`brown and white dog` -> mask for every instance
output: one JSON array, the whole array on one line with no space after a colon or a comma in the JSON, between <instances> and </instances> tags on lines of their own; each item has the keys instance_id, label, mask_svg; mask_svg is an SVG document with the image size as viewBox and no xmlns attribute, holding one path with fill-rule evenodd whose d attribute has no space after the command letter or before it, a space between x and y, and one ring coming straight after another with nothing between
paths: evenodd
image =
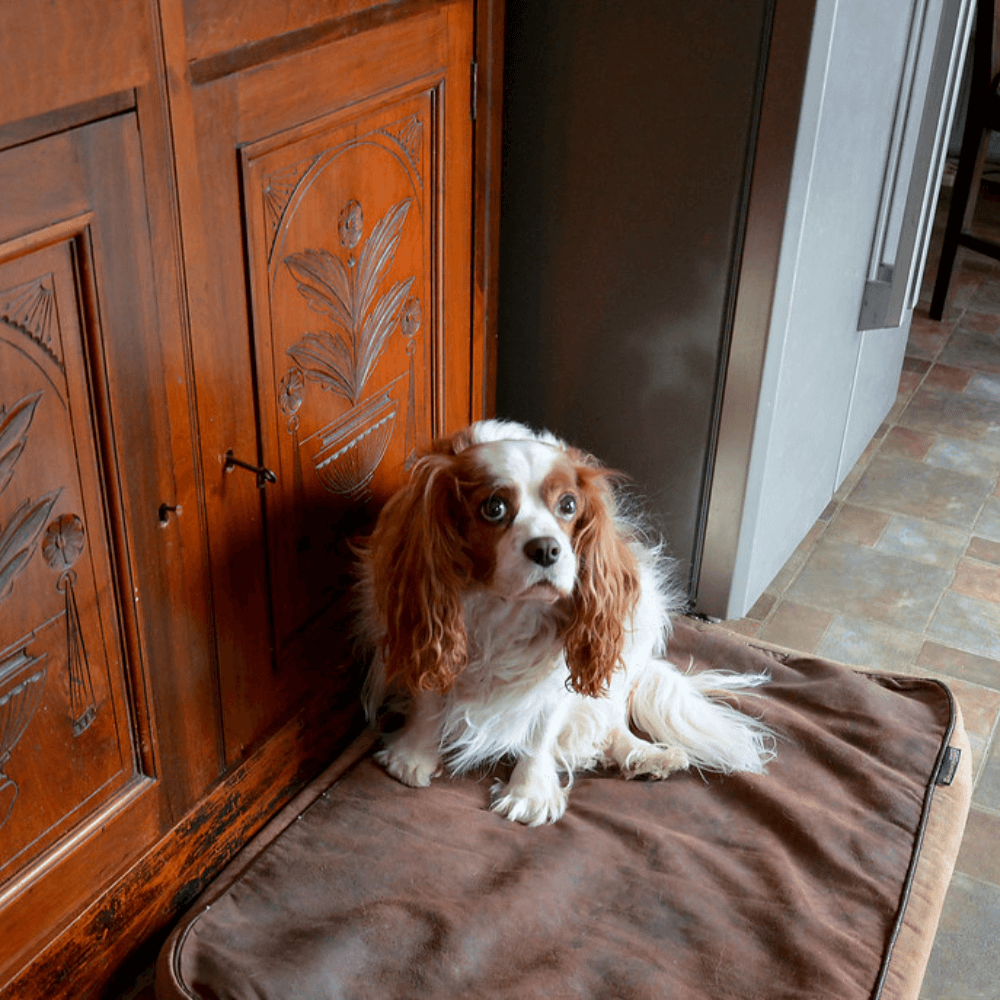
<instances>
[{"instance_id":1,"label":"brown and white dog","mask_svg":"<svg viewBox=\"0 0 1000 1000\"><path fill-rule=\"evenodd\" d=\"M371 717L390 693L410 695L406 724L377 756L389 773L409 786L426 786L446 765L453 774L511 756L516 762L509 781L496 789L491 808L510 819L535 826L562 817L574 772L615 763L626 777L664 777L681 768L760 772L771 754L769 733L761 724L708 694L728 694L759 685L766 676L681 672L664 659L672 614L681 604L658 552L616 504L612 471L548 433L536 433L520 424L490 420L478 423L442 442L415 464L409 483L389 500L362 551L360 633L372 656L364 697Z\"/></svg>"}]
</instances>

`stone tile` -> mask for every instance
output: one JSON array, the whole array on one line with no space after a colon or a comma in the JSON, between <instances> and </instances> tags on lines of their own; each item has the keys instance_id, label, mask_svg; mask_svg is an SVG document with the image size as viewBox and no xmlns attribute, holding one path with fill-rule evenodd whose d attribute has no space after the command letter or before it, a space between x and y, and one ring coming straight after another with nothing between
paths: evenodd
<instances>
[{"instance_id":1,"label":"stone tile","mask_svg":"<svg viewBox=\"0 0 1000 1000\"><path fill-rule=\"evenodd\" d=\"M908 349L903 362L903 374L906 375L916 376L918 381L931 369L931 361L916 354L911 354ZM938 338L941 336L939 331L933 335ZM911 337L914 331L911 328Z\"/></svg>"},{"instance_id":2,"label":"stone tile","mask_svg":"<svg viewBox=\"0 0 1000 1000\"><path fill-rule=\"evenodd\" d=\"M919 565L908 559L867 548L824 540L818 546L785 596L790 600L860 620L879 621L892 626L916 632L922 632L951 577L949 571L933 566Z\"/></svg>"},{"instance_id":3,"label":"stone tile","mask_svg":"<svg viewBox=\"0 0 1000 1000\"><path fill-rule=\"evenodd\" d=\"M745 617L761 623L766 618L773 608L777 599L775 595L766 590L758 599L751 609L747 613Z\"/></svg>"},{"instance_id":4,"label":"stone tile","mask_svg":"<svg viewBox=\"0 0 1000 1000\"><path fill-rule=\"evenodd\" d=\"M965 391L966 395L996 402L1000 402L1000 376L980 373L973 374Z\"/></svg>"},{"instance_id":5,"label":"stone tile","mask_svg":"<svg viewBox=\"0 0 1000 1000\"><path fill-rule=\"evenodd\" d=\"M723 623L726 628L736 633L750 637L756 637L759 633L763 623L747 618L742 619L728 620Z\"/></svg>"},{"instance_id":6,"label":"stone tile","mask_svg":"<svg viewBox=\"0 0 1000 1000\"><path fill-rule=\"evenodd\" d=\"M949 297L952 303L965 315L965 311L988 273L978 269L979 261L973 261L972 268L966 267L961 267L953 274ZM936 265L932 273L936 274Z\"/></svg>"},{"instance_id":7,"label":"stone tile","mask_svg":"<svg viewBox=\"0 0 1000 1000\"><path fill-rule=\"evenodd\" d=\"M997 984L1000 980L1000 950L995 946L1000 934L1000 888L957 872L952 881L945 902L920 995L923 1000L997 1000Z\"/></svg>"},{"instance_id":8,"label":"stone tile","mask_svg":"<svg viewBox=\"0 0 1000 1000\"><path fill-rule=\"evenodd\" d=\"M889 430L884 441L881 454L899 455L917 460L922 460L928 452L934 442L934 436L896 425Z\"/></svg>"},{"instance_id":9,"label":"stone tile","mask_svg":"<svg viewBox=\"0 0 1000 1000\"><path fill-rule=\"evenodd\" d=\"M965 314L969 299L976 289L973 289L964 299L964 301L959 301L954 294L950 294L945 307L942 323L948 325L949 329L953 329ZM930 293L928 293L925 300L925 308L929 309L929 305L932 297Z\"/></svg>"},{"instance_id":10,"label":"stone tile","mask_svg":"<svg viewBox=\"0 0 1000 1000\"><path fill-rule=\"evenodd\" d=\"M973 784L977 781L982 768L985 756L989 746L989 741L985 740L981 737L975 735L969 734L969 738L971 754L971 767L973 779Z\"/></svg>"},{"instance_id":11,"label":"stone tile","mask_svg":"<svg viewBox=\"0 0 1000 1000\"><path fill-rule=\"evenodd\" d=\"M967 533L926 520L902 515L893 515L875 547L881 551L907 558L917 562L953 570L964 553L968 538Z\"/></svg>"},{"instance_id":12,"label":"stone tile","mask_svg":"<svg viewBox=\"0 0 1000 1000\"><path fill-rule=\"evenodd\" d=\"M920 372L906 370L904 366L904 370L901 373L900 380L897 391L897 397L896 402L905 405L922 382L924 378L924 374ZM920 362L923 364L929 364L926 362Z\"/></svg>"},{"instance_id":13,"label":"stone tile","mask_svg":"<svg viewBox=\"0 0 1000 1000\"><path fill-rule=\"evenodd\" d=\"M861 477L882 445L882 441L875 437L867 446L835 493L833 498L835 502L843 502L854 488ZM890 421L896 419L890 415ZM897 403L897 407L901 404Z\"/></svg>"},{"instance_id":14,"label":"stone tile","mask_svg":"<svg viewBox=\"0 0 1000 1000\"><path fill-rule=\"evenodd\" d=\"M966 555L971 558L1000 565L1000 542L993 541L978 537L974 537L970 539Z\"/></svg>"},{"instance_id":15,"label":"stone tile","mask_svg":"<svg viewBox=\"0 0 1000 1000\"><path fill-rule=\"evenodd\" d=\"M1000 713L1000 691L995 690L954 677L935 675L948 686L961 709L964 725L971 740L978 741L983 748L988 745Z\"/></svg>"},{"instance_id":16,"label":"stone tile","mask_svg":"<svg viewBox=\"0 0 1000 1000\"><path fill-rule=\"evenodd\" d=\"M977 328L984 331L1000 329L1000 320L997 315L1000 311L1000 290L994 281L984 280L975 291L968 304L968 310L962 320L962 326L971 325L971 321L977 312L981 318L981 326Z\"/></svg>"},{"instance_id":17,"label":"stone tile","mask_svg":"<svg viewBox=\"0 0 1000 1000\"><path fill-rule=\"evenodd\" d=\"M973 528L973 534L991 541L1000 542L1000 497L994 494L986 500L976 521Z\"/></svg>"},{"instance_id":18,"label":"stone tile","mask_svg":"<svg viewBox=\"0 0 1000 1000\"><path fill-rule=\"evenodd\" d=\"M932 641L926 641L916 661L917 666L951 678L958 678L1000 691L1000 663L996 660Z\"/></svg>"},{"instance_id":19,"label":"stone tile","mask_svg":"<svg viewBox=\"0 0 1000 1000\"><path fill-rule=\"evenodd\" d=\"M940 364L935 364L928 373L924 381L924 385L931 388L943 389L956 392L961 392L965 390L973 376L971 371Z\"/></svg>"},{"instance_id":20,"label":"stone tile","mask_svg":"<svg viewBox=\"0 0 1000 1000\"><path fill-rule=\"evenodd\" d=\"M946 344L952 331L951 324L943 322L939 323L924 317L913 317L907 343L906 352L908 357L929 362L934 360Z\"/></svg>"},{"instance_id":21,"label":"stone tile","mask_svg":"<svg viewBox=\"0 0 1000 1000\"><path fill-rule=\"evenodd\" d=\"M972 778L974 783L982 767L992 737L994 721L1000 710L1000 692L927 670L915 664L905 672L915 675L939 680L948 686L960 708L970 745Z\"/></svg>"},{"instance_id":22,"label":"stone tile","mask_svg":"<svg viewBox=\"0 0 1000 1000\"><path fill-rule=\"evenodd\" d=\"M1000 474L1000 450L988 443L945 437L938 437L931 446L924 457L926 463L935 467L950 469L974 476L995 480Z\"/></svg>"},{"instance_id":23,"label":"stone tile","mask_svg":"<svg viewBox=\"0 0 1000 1000\"><path fill-rule=\"evenodd\" d=\"M826 529L826 525L818 521L810 530L768 587L767 591L776 595L781 595L799 572L809 557L815 546Z\"/></svg>"},{"instance_id":24,"label":"stone tile","mask_svg":"<svg viewBox=\"0 0 1000 1000\"><path fill-rule=\"evenodd\" d=\"M1000 426L1000 401L996 402L966 393L955 393L933 388L921 387L914 395L899 421L902 426L925 433L972 440L989 441L991 429ZM996 351L1000 371L1000 343Z\"/></svg>"},{"instance_id":25,"label":"stone tile","mask_svg":"<svg viewBox=\"0 0 1000 1000\"><path fill-rule=\"evenodd\" d=\"M895 401L885 419L885 424L890 425L896 425L908 406L912 398L912 394L898 393Z\"/></svg>"},{"instance_id":26,"label":"stone tile","mask_svg":"<svg viewBox=\"0 0 1000 1000\"><path fill-rule=\"evenodd\" d=\"M932 319L927 308L920 307L914 310L909 332L911 336L916 332L950 329L955 325ZM956 266L953 281L957 278L958 273L962 273L961 268ZM932 258L935 251L932 246L930 255ZM933 279L929 286L929 290L933 288Z\"/></svg>"},{"instance_id":27,"label":"stone tile","mask_svg":"<svg viewBox=\"0 0 1000 1000\"><path fill-rule=\"evenodd\" d=\"M947 469L938 468L897 456L879 454L871 463L850 495L850 501L855 504L928 519L966 530L971 528L986 498L993 491L994 481Z\"/></svg>"},{"instance_id":28,"label":"stone tile","mask_svg":"<svg viewBox=\"0 0 1000 1000\"><path fill-rule=\"evenodd\" d=\"M978 309L971 304L957 323L955 329L966 330L987 335L992 335L1000 331L1000 311L992 309ZM997 301L998 292L993 282L981 280L978 287L982 289L992 298Z\"/></svg>"},{"instance_id":29,"label":"stone tile","mask_svg":"<svg viewBox=\"0 0 1000 1000\"><path fill-rule=\"evenodd\" d=\"M995 812L1000 811L1000 742L994 740L973 792L973 802L978 806Z\"/></svg>"},{"instance_id":30,"label":"stone tile","mask_svg":"<svg viewBox=\"0 0 1000 1000\"><path fill-rule=\"evenodd\" d=\"M926 632L929 640L994 660L1000 660L1000 604L949 591L944 594Z\"/></svg>"},{"instance_id":31,"label":"stone tile","mask_svg":"<svg viewBox=\"0 0 1000 1000\"><path fill-rule=\"evenodd\" d=\"M872 546L878 541L890 519L890 515L884 512L856 506L844 503L830 523L824 538L835 539L853 544Z\"/></svg>"},{"instance_id":32,"label":"stone tile","mask_svg":"<svg viewBox=\"0 0 1000 1000\"><path fill-rule=\"evenodd\" d=\"M990 333L968 328L963 324L955 332L941 351L938 360L952 366L990 372L1000 372L1000 340L995 331Z\"/></svg>"},{"instance_id":33,"label":"stone tile","mask_svg":"<svg viewBox=\"0 0 1000 1000\"><path fill-rule=\"evenodd\" d=\"M956 871L981 881L1000 887L1000 851L996 850L1000 842L1000 815L994 815L973 807L969 814L961 847L956 863Z\"/></svg>"},{"instance_id":34,"label":"stone tile","mask_svg":"<svg viewBox=\"0 0 1000 1000\"><path fill-rule=\"evenodd\" d=\"M805 653L813 653L833 619L833 615L826 611L785 600L780 602L759 634L761 639Z\"/></svg>"},{"instance_id":35,"label":"stone tile","mask_svg":"<svg viewBox=\"0 0 1000 1000\"><path fill-rule=\"evenodd\" d=\"M995 603L1000 602L1000 566L964 558L958 565L951 589L958 593Z\"/></svg>"},{"instance_id":36,"label":"stone tile","mask_svg":"<svg viewBox=\"0 0 1000 1000\"><path fill-rule=\"evenodd\" d=\"M920 634L890 627L877 622L861 621L840 615L835 618L817 647L816 652L820 656L873 670L905 673L909 672L922 646L924 639Z\"/></svg>"}]
</instances>

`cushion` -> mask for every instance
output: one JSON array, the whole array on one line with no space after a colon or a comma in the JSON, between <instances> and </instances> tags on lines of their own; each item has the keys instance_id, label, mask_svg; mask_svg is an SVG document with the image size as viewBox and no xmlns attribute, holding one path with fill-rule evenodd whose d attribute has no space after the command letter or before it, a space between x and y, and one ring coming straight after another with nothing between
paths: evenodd
<instances>
[{"instance_id":1,"label":"cushion","mask_svg":"<svg viewBox=\"0 0 1000 1000\"><path fill-rule=\"evenodd\" d=\"M742 708L761 716L777 733L777 755L764 775L679 773L664 781L624 781L614 770L575 778L565 818L550 826L527 829L487 811L493 774L438 779L427 789L410 789L391 779L370 759L366 737L326 772L237 859L174 931L161 954L156 987L159 1000L196 997L272 1000L343 998L670 998L674 1000L816 998L916 998L963 829L971 791L970 748L948 687L932 679L868 674L822 659L762 647L715 628L683 619L670 644L670 658L684 667L770 672L772 680L758 695L742 697Z\"/></svg>"}]
</instances>

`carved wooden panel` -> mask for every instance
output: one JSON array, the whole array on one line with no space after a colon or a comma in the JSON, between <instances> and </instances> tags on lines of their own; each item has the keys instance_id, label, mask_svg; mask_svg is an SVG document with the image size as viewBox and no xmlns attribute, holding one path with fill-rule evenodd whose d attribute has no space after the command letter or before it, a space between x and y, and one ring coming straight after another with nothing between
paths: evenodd
<instances>
[{"instance_id":1,"label":"carved wooden panel","mask_svg":"<svg viewBox=\"0 0 1000 1000\"><path fill-rule=\"evenodd\" d=\"M108 802L138 774L125 692L122 637L117 613L106 525L109 514L95 434L87 343L94 330L81 305L92 297L78 263L88 254L88 217L69 227L64 225L0 246L0 884L10 879L89 814Z\"/></svg>"},{"instance_id":2,"label":"carved wooden panel","mask_svg":"<svg viewBox=\"0 0 1000 1000\"><path fill-rule=\"evenodd\" d=\"M344 620L350 534L404 474L415 447L480 415L483 390L482 282L471 266L496 207L478 170L471 114L474 42L502 64L498 1L370 3L360 0L252 0L250 14L233 0L131 0L119 5L56 0L40 31L0 32L0 51L14 91L0 97L0 994L36 998L96 996L144 937L163 929L219 865L346 741L359 720ZM272 466L279 480L258 492L252 472L225 470L227 451L251 464ZM0 21L36 23L37 4L8 0ZM482 60L475 139L484 146L489 117ZM475 9L492 10L480 32Z\"/></svg>"},{"instance_id":3,"label":"carved wooden panel","mask_svg":"<svg viewBox=\"0 0 1000 1000\"><path fill-rule=\"evenodd\" d=\"M426 86L334 115L243 149L249 253L253 279L253 313L263 454L278 480L265 491L275 623L279 654L311 620L338 596L337 555L343 551L344 527L392 491L431 435L434 356L440 349L439 302L431 279L438 235L434 187L438 89Z\"/></svg>"},{"instance_id":4,"label":"carved wooden panel","mask_svg":"<svg viewBox=\"0 0 1000 1000\"><path fill-rule=\"evenodd\" d=\"M472 107L473 5L466 0L442 4L402 5L368 31L336 33L328 40L193 86L191 127L197 140L198 170L179 173L186 248L200 443L226 760L235 763L308 700L357 704L357 679L350 667L349 619L350 539L406 474L407 460L434 434L469 422L472 377ZM277 481L257 489L258 475L226 459L273 470Z\"/></svg>"}]
</instances>

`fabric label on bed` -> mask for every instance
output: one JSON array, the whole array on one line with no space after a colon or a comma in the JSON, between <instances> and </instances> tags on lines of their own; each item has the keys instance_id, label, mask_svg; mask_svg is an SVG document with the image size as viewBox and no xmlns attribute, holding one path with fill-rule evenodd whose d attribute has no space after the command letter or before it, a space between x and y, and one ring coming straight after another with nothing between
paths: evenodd
<instances>
[{"instance_id":1,"label":"fabric label on bed","mask_svg":"<svg viewBox=\"0 0 1000 1000\"><path fill-rule=\"evenodd\" d=\"M953 747L948 747L943 756L935 780L935 784L946 786L951 785L953 781L961 759L961 753L960 749Z\"/></svg>"}]
</instances>

